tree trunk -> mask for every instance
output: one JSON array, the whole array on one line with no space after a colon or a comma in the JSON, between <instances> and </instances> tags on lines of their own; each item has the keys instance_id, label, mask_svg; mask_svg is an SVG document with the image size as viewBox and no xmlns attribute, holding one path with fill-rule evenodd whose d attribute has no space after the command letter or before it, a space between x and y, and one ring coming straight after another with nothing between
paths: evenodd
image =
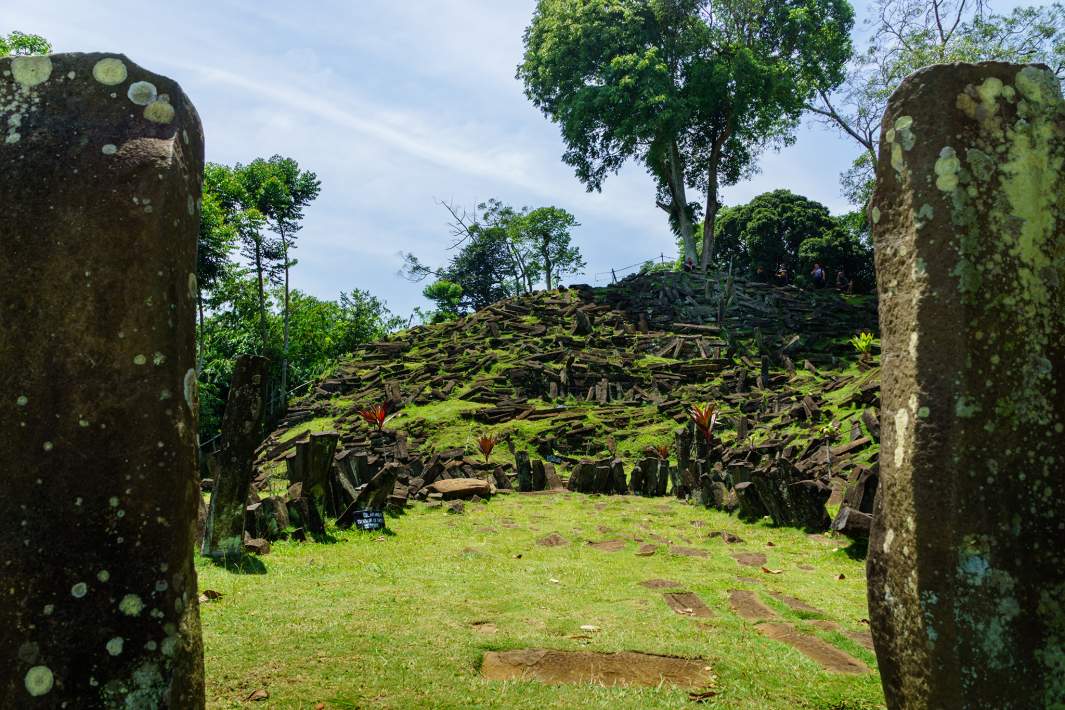
<instances>
[{"instance_id":1,"label":"tree trunk","mask_svg":"<svg viewBox=\"0 0 1065 710\"><path fill-rule=\"evenodd\" d=\"M289 261L287 253L288 245L287 238L283 227L279 229L282 242L282 257L284 261L284 278L283 341L283 347L281 375L282 412L287 407L287 379L289 344L289 296L290 292L289 281Z\"/></svg>"},{"instance_id":2,"label":"tree trunk","mask_svg":"<svg viewBox=\"0 0 1065 710\"><path fill-rule=\"evenodd\" d=\"M257 278L260 318L260 352L265 352L266 348L267 334L266 311L265 304L264 281L262 259L262 248L261 241L256 241L255 263Z\"/></svg>"},{"instance_id":3,"label":"tree trunk","mask_svg":"<svg viewBox=\"0 0 1065 710\"><path fill-rule=\"evenodd\" d=\"M542 251L542 255L544 263L546 288L550 291L553 287L552 269L553 265L550 258L548 250L546 248Z\"/></svg>"},{"instance_id":4,"label":"tree trunk","mask_svg":"<svg viewBox=\"0 0 1065 710\"><path fill-rule=\"evenodd\" d=\"M198 287L197 292L198 322L197 349L197 374L202 373L204 364L204 313L202 293L202 289Z\"/></svg>"},{"instance_id":5,"label":"tree trunk","mask_svg":"<svg viewBox=\"0 0 1065 710\"><path fill-rule=\"evenodd\" d=\"M679 150L675 142L670 145L668 161L669 165L668 181L672 197L672 208L677 216L678 226L684 247L686 262L690 259L693 264L697 261L698 256L696 251L692 224L687 213L687 201L683 167L680 163Z\"/></svg>"},{"instance_id":6,"label":"tree trunk","mask_svg":"<svg viewBox=\"0 0 1065 710\"><path fill-rule=\"evenodd\" d=\"M716 215L719 208L718 199L717 161L715 159L709 171L707 195L703 229L702 259L701 264L702 270L706 272L713 257L716 237L715 233Z\"/></svg>"}]
</instances>

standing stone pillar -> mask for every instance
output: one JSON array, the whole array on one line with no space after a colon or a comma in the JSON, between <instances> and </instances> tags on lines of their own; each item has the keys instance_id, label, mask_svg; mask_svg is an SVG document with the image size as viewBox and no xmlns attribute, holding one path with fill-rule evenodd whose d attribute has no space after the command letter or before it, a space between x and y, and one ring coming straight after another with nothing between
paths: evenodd
<instances>
[{"instance_id":1,"label":"standing stone pillar","mask_svg":"<svg viewBox=\"0 0 1065 710\"><path fill-rule=\"evenodd\" d=\"M872 204L883 345L881 479L869 549L870 619L887 700L890 708L1036 708L1065 706L1065 179L1065 108L1055 76L1041 67L991 63L933 66L908 77L893 96L884 119L876 191Z\"/></svg>"},{"instance_id":2,"label":"standing stone pillar","mask_svg":"<svg viewBox=\"0 0 1065 710\"><path fill-rule=\"evenodd\" d=\"M145 71L119 54L60 54L44 57L0 58L0 422L0 708L204 707L202 653L193 552L198 500L195 344L196 254L204 143L198 114L175 81Z\"/></svg>"},{"instance_id":3,"label":"standing stone pillar","mask_svg":"<svg viewBox=\"0 0 1065 710\"><path fill-rule=\"evenodd\" d=\"M221 445L218 452L212 457L211 465L214 481L202 549L203 555L225 559L238 559L242 553L246 508L256 449L261 442L267 396L269 359L253 355L241 355L235 362L232 379L221 428Z\"/></svg>"}]
</instances>

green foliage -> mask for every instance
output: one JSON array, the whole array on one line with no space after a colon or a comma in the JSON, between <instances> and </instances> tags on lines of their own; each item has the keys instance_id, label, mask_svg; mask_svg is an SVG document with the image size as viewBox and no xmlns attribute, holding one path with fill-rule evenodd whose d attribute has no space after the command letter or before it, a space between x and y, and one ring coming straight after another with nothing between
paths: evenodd
<instances>
[{"instance_id":1,"label":"green foliage","mask_svg":"<svg viewBox=\"0 0 1065 710\"><path fill-rule=\"evenodd\" d=\"M436 309L427 314L425 320L429 323L439 323L454 320L459 317L463 291L462 287L458 284L443 278L430 284L423 289L423 296L436 304Z\"/></svg>"},{"instance_id":2,"label":"green foliage","mask_svg":"<svg viewBox=\"0 0 1065 710\"><path fill-rule=\"evenodd\" d=\"M51 53L53 47L42 35L28 34L18 31L12 31L5 37L0 34L0 56L17 56L40 55Z\"/></svg>"},{"instance_id":3,"label":"green foliage","mask_svg":"<svg viewBox=\"0 0 1065 710\"><path fill-rule=\"evenodd\" d=\"M718 186L733 184L752 170L758 154L767 146L790 142L805 103L818 91L830 90L843 79L842 69L850 53L849 33L853 20L850 5L842 0L728 0L712 3L704 0L539 0L532 22L524 33L525 57L517 72L531 101L561 127L566 149L563 157L590 190L600 190L607 176L631 158L644 164L657 182L657 204L670 215L670 223L684 241L686 258L696 258L692 224L698 207L687 200L684 186L692 185L706 192L705 219L713 225L718 206ZM712 239L703 239L707 260L713 253Z\"/></svg>"},{"instance_id":4,"label":"green foliage","mask_svg":"<svg viewBox=\"0 0 1065 710\"><path fill-rule=\"evenodd\" d=\"M723 265L732 264L739 272L759 276L768 281L783 266L792 277L808 273L815 263L821 263L832 276L842 270L848 281L853 280L856 288L862 290L870 288L875 278L867 224L864 212L854 212L838 217L832 216L824 205L786 190L776 190L756 197L746 204L722 208L715 225L718 260Z\"/></svg>"},{"instance_id":5,"label":"green foliage","mask_svg":"<svg viewBox=\"0 0 1065 710\"><path fill-rule=\"evenodd\" d=\"M858 335L853 337L849 341L859 355L865 357L871 354L876 335L869 332L863 332Z\"/></svg>"},{"instance_id":6,"label":"green foliage","mask_svg":"<svg viewBox=\"0 0 1065 710\"><path fill-rule=\"evenodd\" d=\"M446 267L434 268L422 263L414 254L404 254L403 275L411 281L421 281L431 277L459 286L461 293L457 308L444 307L451 295L431 284L422 294L439 304L437 310L421 315L431 323L468 310L478 310L506 297L532 292L542 278L551 289L562 275L578 272L586 266L578 248L572 244L570 230L579 225L574 216L565 210L554 206L519 210L492 198L470 213L449 204L442 204L452 217L448 225L453 241L449 248L455 252Z\"/></svg>"},{"instance_id":7,"label":"green foliage","mask_svg":"<svg viewBox=\"0 0 1065 710\"><path fill-rule=\"evenodd\" d=\"M212 309L204 320L201 339L202 363L200 374L200 424L201 440L206 441L218 432L236 356L243 353L262 353L271 359L271 380L280 389L282 309L283 292L279 289L266 293L268 346L261 350L258 329L259 300L257 279L247 271L230 264L216 287L212 300ZM290 368L292 381L298 384L311 380L326 372L359 344L380 339L401 325L401 320L393 316L382 302L365 291L356 290L341 294L337 301L322 300L293 289L290 295Z\"/></svg>"},{"instance_id":8,"label":"green foliage","mask_svg":"<svg viewBox=\"0 0 1065 710\"><path fill-rule=\"evenodd\" d=\"M842 178L844 193L854 205L864 207L869 199L878 150L881 121L889 97L905 77L921 68L937 63L990 61L1037 62L1047 64L1060 79L1065 79L1065 5L1059 2L1037 7L1016 7L1006 15L992 12L988 0L876 0L867 47L851 61L844 84L836 96L821 91L810 108L828 124L855 141L863 151Z\"/></svg>"}]
</instances>

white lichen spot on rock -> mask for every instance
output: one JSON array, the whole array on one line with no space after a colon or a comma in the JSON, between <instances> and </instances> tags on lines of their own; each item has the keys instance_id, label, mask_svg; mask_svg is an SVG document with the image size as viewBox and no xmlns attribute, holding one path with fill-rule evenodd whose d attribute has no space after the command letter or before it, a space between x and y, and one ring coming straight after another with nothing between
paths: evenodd
<instances>
[{"instance_id":1,"label":"white lichen spot on rock","mask_svg":"<svg viewBox=\"0 0 1065 710\"><path fill-rule=\"evenodd\" d=\"M54 446L53 442L49 441L45 441L42 446L43 450L47 452L52 451L54 447Z\"/></svg>"},{"instance_id":2,"label":"white lichen spot on rock","mask_svg":"<svg viewBox=\"0 0 1065 710\"><path fill-rule=\"evenodd\" d=\"M5 139L5 143L10 145L19 142L21 138L21 134L13 131L9 133Z\"/></svg>"},{"instance_id":3,"label":"white lichen spot on rock","mask_svg":"<svg viewBox=\"0 0 1065 710\"><path fill-rule=\"evenodd\" d=\"M947 146L942 149L934 167L935 174L937 175L936 186L942 191L950 192L957 188L959 182L958 173L961 167L961 163L952 147Z\"/></svg>"},{"instance_id":4,"label":"white lichen spot on rock","mask_svg":"<svg viewBox=\"0 0 1065 710\"><path fill-rule=\"evenodd\" d=\"M49 667L41 665L32 667L28 670L24 678L24 684L27 691L32 697L40 697L49 693L54 688L54 675Z\"/></svg>"},{"instance_id":5,"label":"white lichen spot on rock","mask_svg":"<svg viewBox=\"0 0 1065 710\"><path fill-rule=\"evenodd\" d=\"M87 584L83 582L79 582L72 586L71 591L71 595L75 598L82 598L86 596L88 589Z\"/></svg>"},{"instance_id":6,"label":"white lichen spot on rock","mask_svg":"<svg viewBox=\"0 0 1065 710\"><path fill-rule=\"evenodd\" d=\"M882 545L882 549L885 554L889 552L890 548L895 536L894 530L889 528L885 533Z\"/></svg>"},{"instance_id":7,"label":"white lichen spot on rock","mask_svg":"<svg viewBox=\"0 0 1065 710\"><path fill-rule=\"evenodd\" d=\"M146 364L147 360L146 356L142 354L138 354L134 356L133 361L135 365L141 366Z\"/></svg>"},{"instance_id":8,"label":"white lichen spot on rock","mask_svg":"<svg viewBox=\"0 0 1065 710\"><path fill-rule=\"evenodd\" d=\"M106 570L102 570L97 573L97 578L100 582L105 583L109 581L110 577L110 573Z\"/></svg>"},{"instance_id":9,"label":"white lichen spot on rock","mask_svg":"<svg viewBox=\"0 0 1065 710\"><path fill-rule=\"evenodd\" d=\"M905 460L906 448L906 437L910 419L909 412L906 408L899 408L896 412L894 419L895 423L895 440L894 463L896 468L900 468L903 464Z\"/></svg>"},{"instance_id":10,"label":"white lichen spot on rock","mask_svg":"<svg viewBox=\"0 0 1065 710\"><path fill-rule=\"evenodd\" d=\"M156 123L167 124L171 122L175 115L175 110L169 102L168 97L161 97L157 100L152 102L145 108L144 117L148 120Z\"/></svg>"},{"instance_id":11,"label":"white lichen spot on rock","mask_svg":"<svg viewBox=\"0 0 1065 710\"><path fill-rule=\"evenodd\" d=\"M115 155L118 151L118 147L114 144L105 144L101 149L102 154L107 155Z\"/></svg>"},{"instance_id":12,"label":"white lichen spot on rock","mask_svg":"<svg viewBox=\"0 0 1065 710\"><path fill-rule=\"evenodd\" d=\"M880 220L881 213L878 207L874 206L871 211L871 216L873 224L878 224Z\"/></svg>"},{"instance_id":13,"label":"white lichen spot on rock","mask_svg":"<svg viewBox=\"0 0 1065 710\"><path fill-rule=\"evenodd\" d=\"M16 401L17 406L21 407L25 407L28 403L28 397L24 395L20 395Z\"/></svg>"},{"instance_id":14,"label":"white lichen spot on rock","mask_svg":"<svg viewBox=\"0 0 1065 710\"><path fill-rule=\"evenodd\" d=\"M183 386L185 400L191 411L196 411L196 406L198 391L197 389L198 385L195 369L190 368L186 373L184 377Z\"/></svg>"},{"instance_id":15,"label":"white lichen spot on rock","mask_svg":"<svg viewBox=\"0 0 1065 710\"><path fill-rule=\"evenodd\" d=\"M114 86L123 83L126 79L128 75L127 69L124 63L119 58L110 57L99 60L94 66L92 72L93 76L98 82L107 86Z\"/></svg>"},{"instance_id":16,"label":"white lichen spot on rock","mask_svg":"<svg viewBox=\"0 0 1065 710\"><path fill-rule=\"evenodd\" d=\"M53 68L52 62L49 56L20 56L12 58L11 69L12 75L16 82L26 87L33 87L46 81L50 78Z\"/></svg>"},{"instance_id":17,"label":"white lichen spot on rock","mask_svg":"<svg viewBox=\"0 0 1065 710\"><path fill-rule=\"evenodd\" d=\"M122 637L114 637L108 641L106 645L106 649L111 656L118 656L123 652L124 640Z\"/></svg>"},{"instance_id":18,"label":"white lichen spot on rock","mask_svg":"<svg viewBox=\"0 0 1065 710\"><path fill-rule=\"evenodd\" d=\"M127 92L127 96L131 102L137 105L146 106L156 100L158 94L157 89L154 84L144 81L139 81L131 84Z\"/></svg>"},{"instance_id":19,"label":"white lichen spot on rock","mask_svg":"<svg viewBox=\"0 0 1065 710\"><path fill-rule=\"evenodd\" d=\"M128 616L137 616L144 610L144 603L138 595L134 594L126 594L119 603L119 608L122 613Z\"/></svg>"},{"instance_id":20,"label":"white lichen spot on rock","mask_svg":"<svg viewBox=\"0 0 1065 710\"><path fill-rule=\"evenodd\" d=\"M197 296L198 288L197 278L195 272L190 272L188 278L188 295L190 299L195 300Z\"/></svg>"}]
</instances>

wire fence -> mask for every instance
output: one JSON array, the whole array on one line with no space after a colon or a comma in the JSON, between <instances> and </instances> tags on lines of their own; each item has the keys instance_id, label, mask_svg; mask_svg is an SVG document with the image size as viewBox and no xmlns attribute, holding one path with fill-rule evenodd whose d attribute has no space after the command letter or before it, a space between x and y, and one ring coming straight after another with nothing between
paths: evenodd
<instances>
[{"instance_id":1,"label":"wire fence","mask_svg":"<svg viewBox=\"0 0 1065 710\"><path fill-rule=\"evenodd\" d=\"M631 273L636 272L648 264L659 265L664 265L668 263L672 263L672 259L667 260L664 253L660 253L657 257L653 256L649 258L627 266L610 268L610 269L592 274L593 284L597 286L611 283L615 283Z\"/></svg>"}]
</instances>

